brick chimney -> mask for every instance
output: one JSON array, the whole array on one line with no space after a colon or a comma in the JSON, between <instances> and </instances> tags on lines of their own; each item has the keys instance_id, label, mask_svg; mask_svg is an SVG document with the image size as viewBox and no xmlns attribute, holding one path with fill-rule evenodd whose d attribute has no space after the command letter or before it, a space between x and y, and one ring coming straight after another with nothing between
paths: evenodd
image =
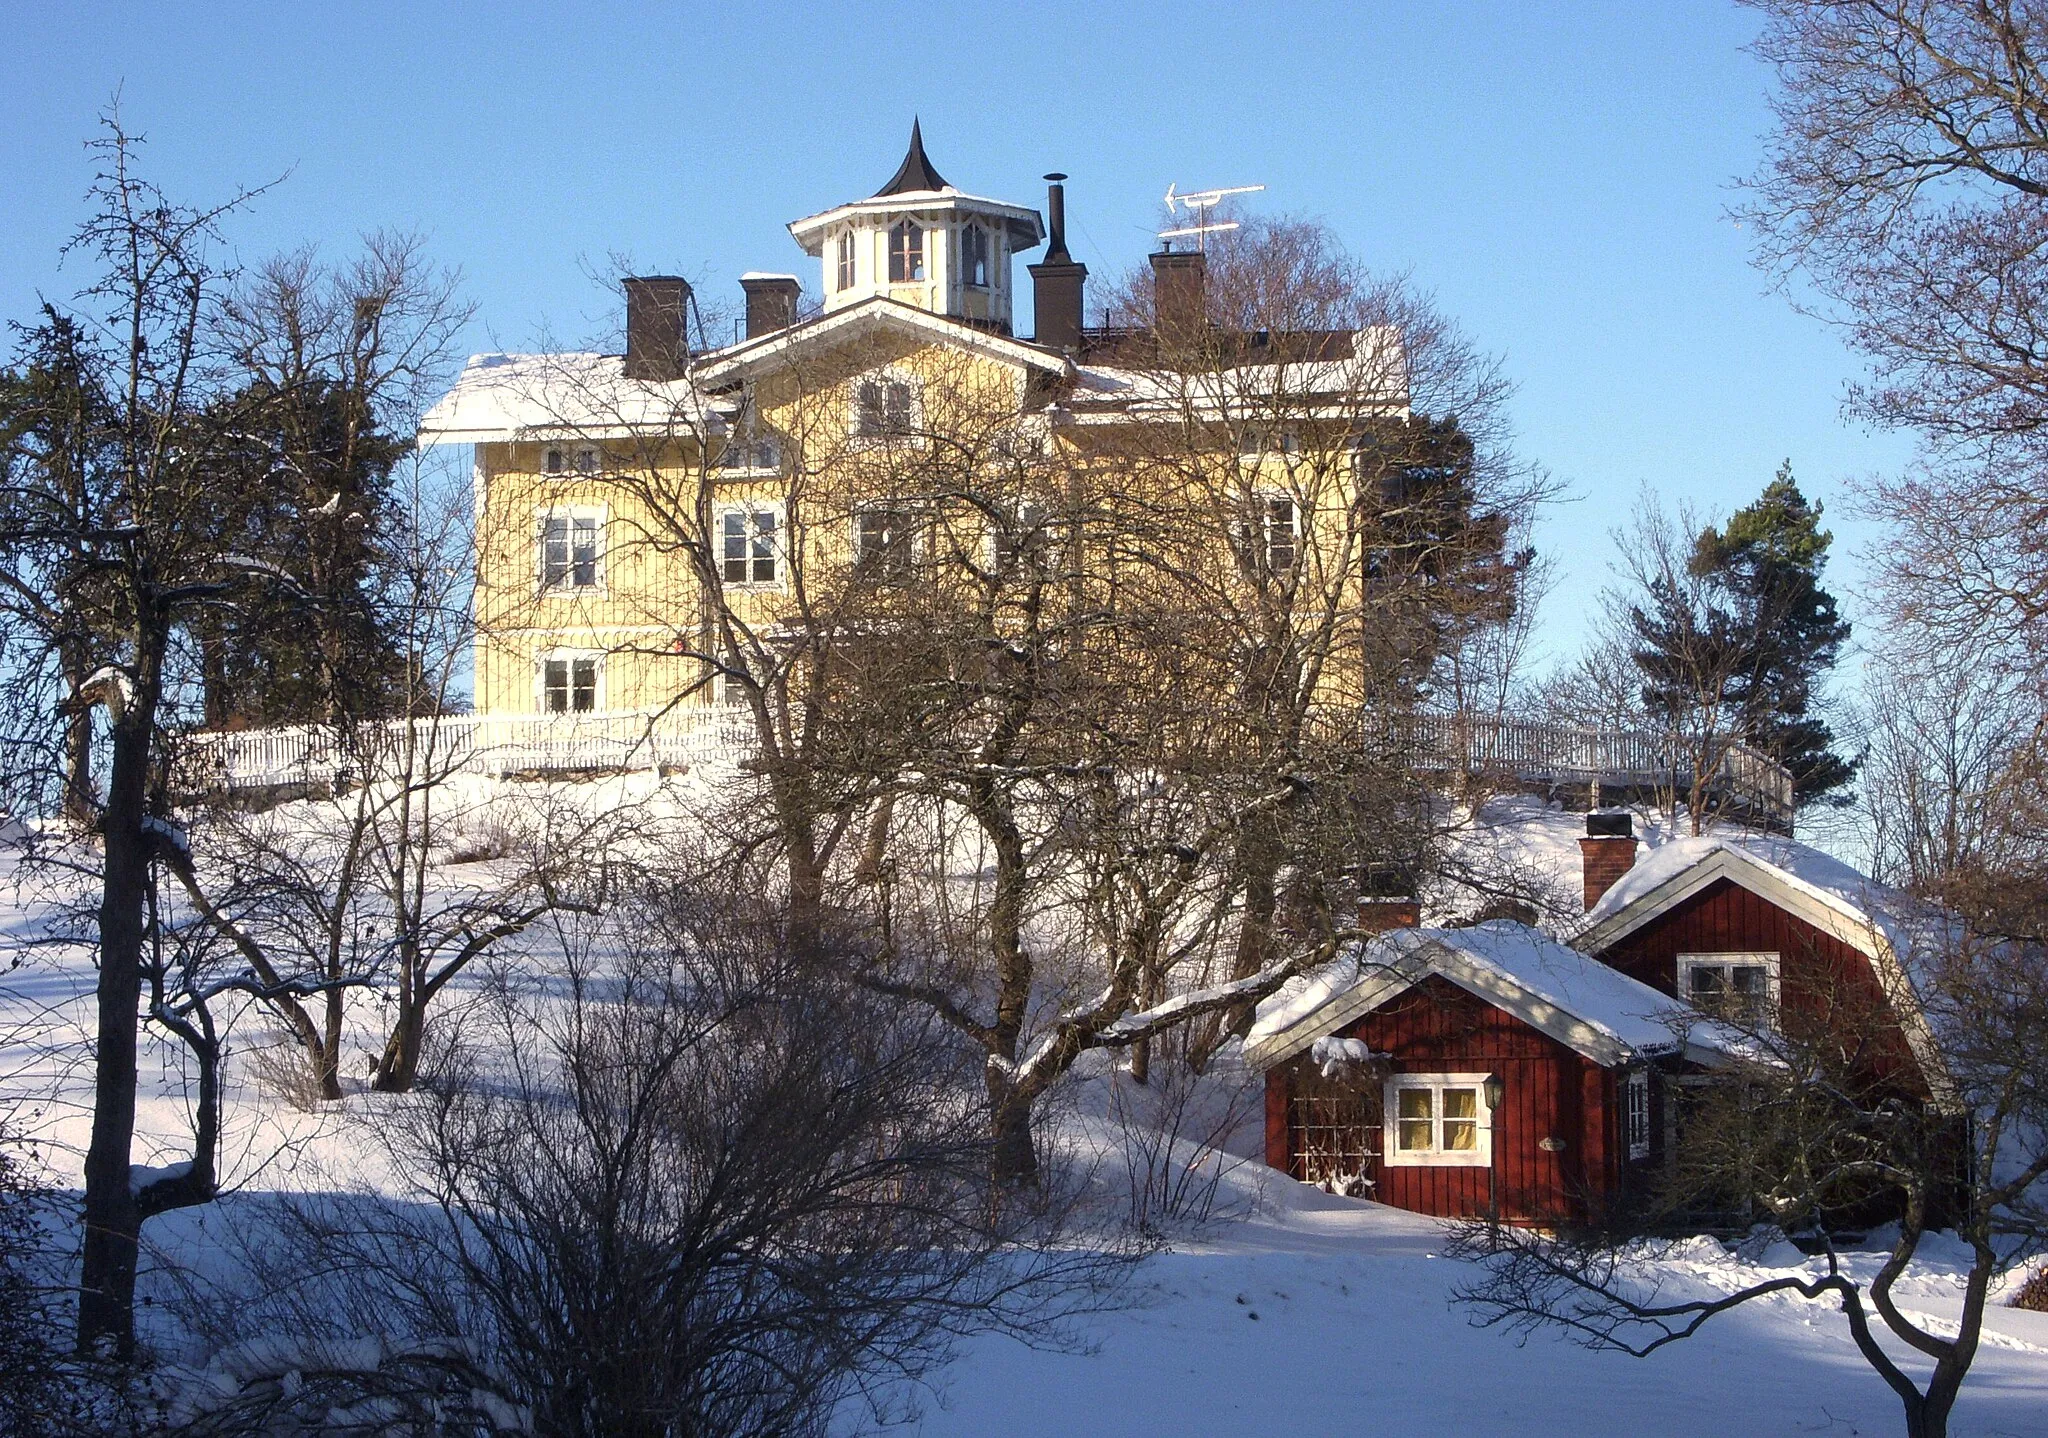
<instances>
[{"instance_id":1,"label":"brick chimney","mask_svg":"<svg viewBox=\"0 0 2048 1438\"><path fill-rule=\"evenodd\" d=\"M1368 933L1379 933L1398 928L1415 928L1420 926L1420 903L1413 895L1414 887L1406 872L1395 866L1380 866L1369 869L1362 875L1357 926Z\"/></svg>"},{"instance_id":2,"label":"brick chimney","mask_svg":"<svg viewBox=\"0 0 2048 1438\"><path fill-rule=\"evenodd\" d=\"M740 283L745 295L745 338L749 340L792 326L795 322L801 286L796 276L750 272L741 276Z\"/></svg>"},{"instance_id":3,"label":"brick chimney","mask_svg":"<svg viewBox=\"0 0 2048 1438\"><path fill-rule=\"evenodd\" d=\"M1170 337L1187 337L1197 332L1206 319L1206 256L1198 251L1175 251L1167 249L1148 256L1153 271L1155 327Z\"/></svg>"},{"instance_id":4,"label":"brick chimney","mask_svg":"<svg viewBox=\"0 0 2048 1438\"><path fill-rule=\"evenodd\" d=\"M1084 288L1087 271L1085 265L1073 260L1066 245L1063 173L1047 173L1048 191L1049 245L1045 260L1027 267L1034 285L1034 341L1041 345L1071 351L1078 347L1083 323Z\"/></svg>"},{"instance_id":5,"label":"brick chimney","mask_svg":"<svg viewBox=\"0 0 2048 1438\"><path fill-rule=\"evenodd\" d=\"M672 276L627 277L623 282L627 306L625 377L645 381L672 381L681 376L688 358L687 315L692 288L684 278Z\"/></svg>"},{"instance_id":6,"label":"brick chimney","mask_svg":"<svg viewBox=\"0 0 2048 1438\"><path fill-rule=\"evenodd\" d=\"M1583 892L1585 910L1592 910L1604 894L1633 867L1638 852L1638 839L1633 835L1631 816L1625 812L1592 812L1587 815L1586 834L1579 842L1582 854Z\"/></svg>"}]
</instances>

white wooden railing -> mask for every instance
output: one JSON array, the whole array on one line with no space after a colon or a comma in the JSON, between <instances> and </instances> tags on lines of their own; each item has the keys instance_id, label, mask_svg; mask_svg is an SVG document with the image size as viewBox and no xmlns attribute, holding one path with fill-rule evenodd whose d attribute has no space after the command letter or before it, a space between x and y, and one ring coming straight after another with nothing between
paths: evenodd
<instances>
[{"instance_id":1,"label":"white wooden railing","mask_svg":"<svg viewBox=\"0 0 2048 1438\"><path fill-rule=\"evenodd\" d=\"M694 708L657 715L636 712L553 715L455 715L358 725L346 734L323 725L191 734L180 751L179 771L187 789L258 789L346 783L365 776L405 774L428 776L465 772L500 776L514 773L695 767L748 748L745 715L728 709Z\"/></svg>"},{"instance_id":2,"label":"white wooden railing","mask_svg":"<svg viewBox=\"0 0 2048 1438\"><path fill-rule=\"evenodd\" d=\"M745 753L752 745L746 712L716 707L693 707L656 715L641 713L451 716L358 726L344 743L337 731L315 725L190 735L179 763L188 789L245 789L341 783L372 773L508 773L696 767ZM1510 717L1494 718L1424 713L1362 722L1360 742L1397 745L1421 768L1509 777L1523 783L1690 789L1695 751L1681 737L1647 731L1584 728ZM1789 822L1793 805L1792 778L1783 766L1743 744L1725 746L1708 785L1763 817Z\"/></svg>"},{"instance_id":3,"label":"white wooden railing","mask_svg":"<svg viewBox=\"0 0 2048 1438\"><path fill-rule=\"evenodd\" d=\"M1710 759L1705 781L1721 800L1731 798L1763 817L1789 822L1794 806L1794 780L1785 766L1745 744L1730 739L1698 744L1686 736L1647 730L1597 729L1519 718L1420 713L1388 721L1366 720L1366 735L1409 748L1424 766L1470 773L1498 773L1523 782L1564 785L1580 783L1635 789L1671 787L1682 793L1693 786L1695 765L1702 752Z\"/></svg>"}]
</instances>

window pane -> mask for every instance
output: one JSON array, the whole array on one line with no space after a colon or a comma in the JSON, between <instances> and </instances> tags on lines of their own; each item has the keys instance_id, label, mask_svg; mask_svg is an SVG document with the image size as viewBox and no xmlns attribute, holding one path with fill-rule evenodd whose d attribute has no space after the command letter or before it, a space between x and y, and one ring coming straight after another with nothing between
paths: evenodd
<instances>
[{"instance_id":1,"label":"window pane","mask_svg":"<svg viewBox=\"0 0 2048 1438\"><path fill-rule=\"evenodd\" d=\"M1748 997L1761 997L1766 991L1766 969L1757 965L1735 965L1730 968L1731 986L1736 994Z\"/></svg>"},{"instance_id":2,"label":"window pane","mask_svg":"<svg viewBox=\"0 0 2048 1438\"><path fill-rule=\"evenodd\" d=\"M1432 1149L1432 1123L1427 1119L1412 1119L1402 1118L1397 1124L1397 1142L1400 1150L1411 1152L1426 1152Z\"/></svg>"},{"instance_id":3,"label":"window pane","mask_svg":"<svg viewBox=\"0 0 2048 1438\"><path fill-rule=\"evenodd\" d=\"M1443 1091L1443 1112L1446 1119L1465 1119L1476 1118L1479 1110L1477 1089L1469 1088L1448 1088Z\"/></svg>"},{"instance_id":4,"label":"window pane","mask_svg":"<svg viewBox=\"0 0 2048 1438\"><path fill-rule=\"evenodd\" d=\"M544 708L552 712L562 712L568 708L568 666L566 661L557 659L545 660L543 670Z\"/></svg>"},{"instance_id":5,"label":"window pane","mask_svg":"<svg viewBox=\"0 0 2048 1438\"><path fill-rule=\"evenodd\" d=\"M1427 1119L1433 1115L1433 1090L1411 1087L1398 1089L1398 1114L1402 1119L1418 1118Z\"/></svg>"},{"instance_id":6,"label":"window pane","mask_svg":"<svg viewBox=\"0 0 2048 1438\"><path fill-rule=\"evenodd\" d=\"M571 665L572 675L572 708L579 712L587 712L595 709L597 662L588 658L574 660Z\"/></svg>"},{"instance_id":7,"label":"window pane","mask_svg":"<svg viewBox=\"0 0 2048 1438\"><path fill-rule=\"evenodd\" d=\"M725 514L722 521L722 578L729 583L744 583L747 577L745 515L736 511Z\"/></svg>"},{"instance_id":8,"label":"window pane","mask_svg":"<svg viewBox=\"0 0 2048 1438\"><path fill-rule=\"evenodd\" d=\"M752 547L753 567L752 580L758 583L773 583L775 578L774 540L776 528L776 516L771 512L760 512L752 516L754 531Z\"/></svg>"},{"instance_id":9,"label":"window pane","mask_svg":"<svg viewBox=\"0 0 2048 1438\"><path fill-rule=\"evenodd\" d=\"M862 436L872 436L882 434L884 427L884 400L881 385L870 381L861 385L858 390L856 430Z\"/></svg>"},{"instance_id":10,"label":"window pane","mask_svg":"<svg viewBox=\"0 0 2048 1438\"><path fill-rule=\"evenodd\" d=\"M1478 1123L1473 1119L1453 1119L1447 1117L1443 1124L1443 1149L1448 1152L1475 1152L1478 1147Z\"/></svg>"},{"instance_id":11,"label":"window pane","mask_svg":"<svg viewBox=\"0 0 2048 1438\"><path fill-rule=\"evenodd\" d=\"M591 448L585 448L577 451L576 458L576 468L579 473L588 474L597 472L598 467L597 452Z\"/></svg>"},{"instance_id":12,"label":"window pane","mask_svg":"<svg viewBox=\"0 0 2048 1438\"><path fill-rule=\"evenodd\" d=\"M543 584L550 587L564 583L569 567L569 542L567 520L551 517L544 522L542 548Z\"/></svg>"},{"instance_id":13,"label":"window pane","mask_svg":"<svg viewBox=\"0 0 2048 1438\"><path fill-rule=\"evenodd\" d=\"M597 583L596 575L598 550L598 522L593 518L577 518L573 522L572 584L579 587L591 587Z\"/></svg>"},{"instance_id":14,"label":"window pane","mask_svg":"<svg viewBox=\"0 0 2048 1438\"><path fill-rule=\"evenodd\" d=\"M565 467L563 450L550 447L544 453L543 472L549 474L559 474L564 472Z\"/></svg>"},{"instance_id":15,"label":"window pane","mask_svg":"<svg viewBox=\"0 0 2048 1438\"><path fill-rule=\"evenodd\" d=\"M1700 965L1691 969L1691 991L1694 996L1705 998L1717 997L1725 990L1723 971L1716 966Z\"/></svg>"}]
</instances>

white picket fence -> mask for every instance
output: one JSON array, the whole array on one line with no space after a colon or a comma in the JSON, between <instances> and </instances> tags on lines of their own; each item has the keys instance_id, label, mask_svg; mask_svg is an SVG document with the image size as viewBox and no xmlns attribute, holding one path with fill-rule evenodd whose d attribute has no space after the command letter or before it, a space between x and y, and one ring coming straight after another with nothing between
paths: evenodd
<instances>
[{"instance_id":1,"label":"white picket fence","mask_svg":"<svg viewBox=\"0 0 2048 1438\"><path fill-rule=\"evenodd\" d=\"M693 707L660 714L635 713L449 716L359 726L345 739L334 729L306 726L191 735L180 760L187 789L253 789L342 784L372 774L514 773L697 767L742 755L753 746L747 713L721 707ZM1357 722L1360 742L1398 746L1420 768L1502 776L1537 785L1597 784L1638 790L1669 786L1684 792L1692 783L1692 751L1679 737L1651 732L1589 729L1522 719L1425 714ZM1742 744L1724 750L1709 785L1761 817L1789 822L1793 806L1792 778L1782 766Z\"/></svg>"}]
</instances>

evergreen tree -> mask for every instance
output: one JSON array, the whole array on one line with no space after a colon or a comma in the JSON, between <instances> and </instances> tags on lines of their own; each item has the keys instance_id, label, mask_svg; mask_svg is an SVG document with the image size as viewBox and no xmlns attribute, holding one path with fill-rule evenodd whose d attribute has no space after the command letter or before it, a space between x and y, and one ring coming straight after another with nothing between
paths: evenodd
<instances>
[{"instance_id":1,"label":"evergreen tree","mask_svg":"<svg viewBox=\"0 0 2048 1438\"><path fill-rule=\"evenodd\" d=\"M1648 583L1647 603L1629 610L1646 707L1682 728L1695 727L1696 709L1711 709L1706 721L1779 760L1793 775L1795 803L1844 801L1833 796L1854 777L1858 763L1835 752L1835 734L1813 711L1817 691L1851 632L1821 580L1832 535L1820 527L1823 508L1802 496L1787 460L1756 501L1736 512L1722 530L1708 525L1695 537L1682 575L1662 575Z\"/></svg>"}]
</instances>

